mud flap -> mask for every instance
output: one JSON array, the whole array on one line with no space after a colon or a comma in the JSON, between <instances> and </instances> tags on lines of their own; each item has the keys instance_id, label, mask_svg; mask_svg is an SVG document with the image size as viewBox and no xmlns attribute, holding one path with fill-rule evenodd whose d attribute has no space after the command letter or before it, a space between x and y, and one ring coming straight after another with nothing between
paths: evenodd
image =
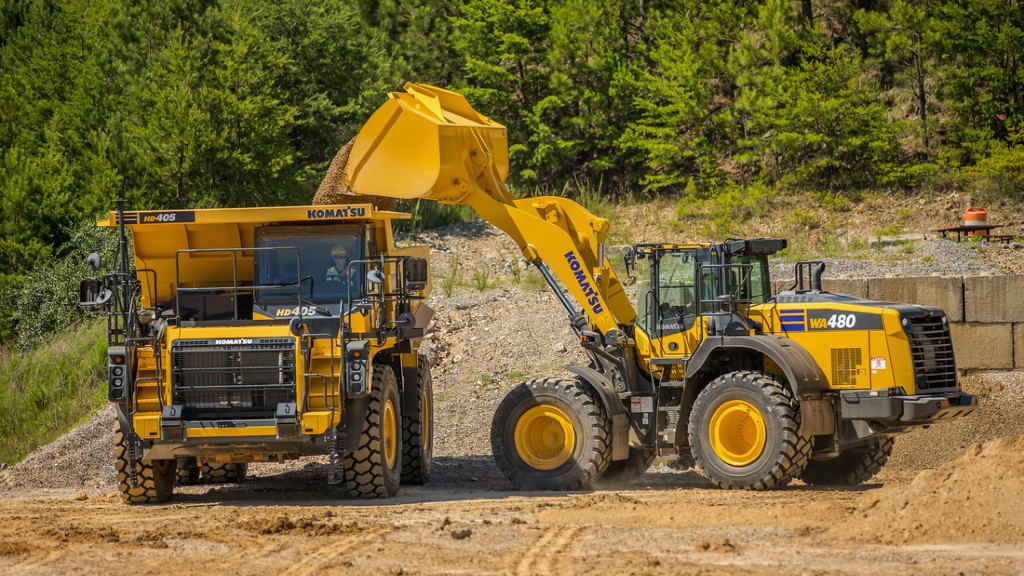
<instances>
[{"instance_id":1,"label":"mud flap","mask_svg":"<svg viewBox=\"0 0 1024 576\"><path fill-rule=\"evenodd\" d=\"M630 419L620 398L614 391L614 387L608 378L592 368L578 365L564 365L565 369L575 374L594 388L600 399L611 424L612 448L611 461L628 459L629 455Z\"/></svg>"},{"instance_id":2,"label":"mud flap","mask_svg":"<svg viewBox=\"0 0 1024 576\"><path fill-rule=\"evenodd\" d=\"M341 444L345 452L354 452L358 450L364 423L367 417L369 402L369 397L346 400L342 414L341 433Z\"/></svg>"}]
</instances>

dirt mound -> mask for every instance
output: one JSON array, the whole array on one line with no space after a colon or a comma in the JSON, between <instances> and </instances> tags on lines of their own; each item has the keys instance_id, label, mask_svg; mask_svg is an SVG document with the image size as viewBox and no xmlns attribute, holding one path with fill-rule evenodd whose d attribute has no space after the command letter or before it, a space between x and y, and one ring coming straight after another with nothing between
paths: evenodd
<instances>
[{"instance_id":1,"label":"dirt mound","mask_svg":"<svg viewBox=\"0 0 1024 576\"><path fill-rule=\"evenodd\" d=\"M368 202L373 204L378 210L393 210L396 205L396 199L378 196L371 196L353 197L349 182L344 170L354 143L354 138L340 149L329 166L326 174L313 198L313 205L359 203Z\"/></svg>"},{"instance_id":2,"label":"dirt mound","mask_svg":"<svg viewBox=\"0 0 1024 576\"><path fill-rule=\"evenodd\" d=\"M970 446L963 456L936 469L923 471L908 485L896 485L871 494L862 501L847 524L832 529L831 535L840 538L854 537L889 544L958 542L1024 542L1024 484L1019 480L1024 474L1024 435L1016 435Z\"/></svg>"}]
</instances>

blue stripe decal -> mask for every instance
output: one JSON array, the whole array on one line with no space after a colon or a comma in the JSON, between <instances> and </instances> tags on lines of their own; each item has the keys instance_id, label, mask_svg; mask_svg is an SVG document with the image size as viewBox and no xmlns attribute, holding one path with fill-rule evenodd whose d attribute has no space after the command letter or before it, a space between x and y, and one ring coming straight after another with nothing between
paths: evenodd
<instances>
[{"instance_id":1,"label":"blue stripe decal","mask_svg":"<svg viewBox=\"0 0 1024 576\"><path fill-rule=\"evenodd\" d=\"M801 314L802 315L780 315L780 318L784 321L803 321L805 318L805 316Z\"/></svg>"},{"instance_id":2,"label":"blue stripe decal","mask_svg":"<svg viewBox=\"0 0 1024 576\"><path fill-rule=\"evenodd\" d=\"M800 332L805 331L805 327L803 323L797 324L787 324L783 323L782 326L783 331L792 332Z\"/></svg>"}]
</instances>

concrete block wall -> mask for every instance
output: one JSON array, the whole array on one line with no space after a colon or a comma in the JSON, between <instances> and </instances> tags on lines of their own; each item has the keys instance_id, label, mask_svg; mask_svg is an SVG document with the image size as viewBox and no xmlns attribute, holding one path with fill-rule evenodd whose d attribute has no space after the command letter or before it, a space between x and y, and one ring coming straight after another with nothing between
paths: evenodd
<instances>
[{"instance_id":1,"label":"concrete block wall","mask_svg":"<svg viewBox=\"0 0 1024 576\"><path fill-rule=\"evenodd\" d=\"M942 307L951 323L951 332L959 370L1024 369L1024 276L999 276L949 277L932 276L927 277L877 278L861 279L823 278L823 289L835 293L843 293L872 300ZM781 280L774 283L777 290L787 289L793 284L792 280Z\"/></svg>"}]
</instances>

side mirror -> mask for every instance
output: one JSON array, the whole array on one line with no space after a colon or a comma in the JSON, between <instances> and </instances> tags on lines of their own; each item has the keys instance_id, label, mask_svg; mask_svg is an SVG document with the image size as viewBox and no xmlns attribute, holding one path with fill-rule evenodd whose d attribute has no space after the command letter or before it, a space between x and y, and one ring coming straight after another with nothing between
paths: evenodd
<instances>
[{"instance_id":1,"label":"side mirror","mask_svg":"<svg viewBox=\"0 0 1024 576\"><path fill-rule=\"evenodd\" d=\"M80 286L80 305L86 309L94 309L102 307L109 302L113 295L113 292L104 286L102 280L95 278L88 278L81 281Z\"/></svg>"},{"instance_id":2,"label":"side mirror","mask_svg":"<svg viewBox=\"0 0 1024 576\"><path fill-rule=\"evenodd\" d=\"M99 254L94 252L88 255L86 264L89 269L94 272L101 270L102 266L102 262L101 258Z\"/></svg>"},{"instance_id":3,"label":"side mirror","mask_svg":"<svg viewBox=\"0 0 1024 576\"><path fill-rule=\"evenodd\" d=\"M622 281L622 285L627 287L632 285L636 283L638 277L634 276L628 276Z\"/></svg>"},{"instance_id":4,"label":"side mirror","mask_svg":"<svg viewBox=\"0 0 1024 576\"><path fill-rule=\"evenodd\" d=\"M384 273L378 269L371 269L367 274L367 280L372 284L379 285L384 283L385 279Z\"/></svg>"},{"instance_id":5,"label":"side mirror","mask_svg":"<svg viewBox=\"0 0 1024 576\"><path fill-rule=\"evenodd\" d=\"M428 265L426 259L420 258L409 258L405 260L404 271L405 281L407 289L415 291L423 290L426 286L428 278Z\"/></svg>"}]
</instances>

